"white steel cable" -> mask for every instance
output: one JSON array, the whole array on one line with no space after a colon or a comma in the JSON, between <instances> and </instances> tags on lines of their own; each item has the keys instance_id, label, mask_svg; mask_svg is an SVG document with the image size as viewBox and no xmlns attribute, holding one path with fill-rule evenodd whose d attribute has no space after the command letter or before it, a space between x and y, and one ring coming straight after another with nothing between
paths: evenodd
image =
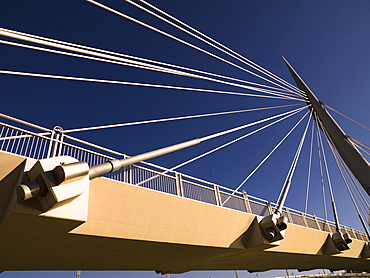
<instances>
[{"instance_id":1,"label":"white steel cable","mask_svg":"<svg viewBox=\"0 0 370 278\"><path fill-rule=\"evenodd\" d=\"M197 157L188 161L178 165L175 169L170 170L174 170L187 164L199 158L209 154L224 147L229 146L229 145L247 137L260 131L277 123L300 112L301 111L307 107L303 107L303 108L290 111L292 113L286 114L288 113L285 113L269 118L263 120L263 122L276 118L278 116L285 116L271 123L266 125L238 138L231 141L223 145L205 153ZM261 121L256 121L258 122L250 123L253 125L261 123ZM225 135L223 134L222 134L218 136ZM211 139L215 137L210 138Z\"/></svg>"},{"instance_id":2,"label":"white steel cable","mask_svg":"<svg viewBox=\"0 0 370 278\"><path fill-rule=\"evenodd\" d=\"M357 142L353 142L357 148L362 150L362 151L368 155L370 155L370 153L367 149L366 151L367 148L368 150L367 146L366 149L365 149L364 148L362 144L358 144Z\"/></svg>"},{"instance_id":3,"label":"white steel cable","mask_svg":"<svg viewBox=\"0 0 370 278\"><path fill-rule=\"evenodd\" d=\"M251 135L283 120L294 115L299 112L306 108L306 107L290 111L291 113L289 114L285 113L278 115L274 116L273 118L284 115L284 117L275 121L247 134L235 139L204 153L186 161L171 168L161 173L162 174L175 170L192 162L221 149L232 144L245 138ZM158 177L158 175L152 177L140 182L134 185L140 185ZM261 123L261 121L256 121L258 122L250 123L249 126L255 125ZM271 121L272 118L267 119ZM248 125L243 126L246 128L247 126ZM218 136L225 135L223 134L222 134ZM266 119L262 121L267 121ZM234 193L237 191L236 189Z\"/></svg>"},{"instance_id":4,"label":"white steel cable","mask_svg":"<svg viewBox=\"0 0 370 278\"><path fill-rule=\"evenodd\" d=\"M232 52L227 51L221 47L216 46L220 44L214 44L208 40L208 41L205 39L193 33L174 23L167 19L166 19L159 15L134 2L130 0L125 0L125 1L154 16L169 24L190 35L215 48L220 51L241 62L251 67L281 83L286 86L287 85L283 82L287 83L286 81L282 82L282 81L276 78L261 70L256 67L245 61L246 58L243 57L243 59L235 55L234 56ZM149 4L150 6L150 7L154 8L154 6ZM289 85L294 88L294 86L288 83ZM173 19L172 15L170 18ZM148 3L144 3L148 5ZM157 11L160 9L156 9ZM198 33L200 32L195 32Z\"/></svg>"},{"instance_id":5,"label":"white steel cable","mask_svg":"<svg viewBox=\"0 0 370 278\"><path fill-rule=\"evenodd\" d=\"M355 145L355 146L363 151L367 154L370 155L370 153L368 151L370 150L370 146L354 138L350 137L347 138Z\"/></svg>"},{"instance_id":6,"label":"white steel cable","mask_svg":"<svg viewBox=\"0 0 370 278\"><path fill-rule=\"evenodd\" d=\"M326 107L342 116L346 118L360 126L368 130L370 130L370 128L356 121L342 113L327 105L323 105Z\"/></svg>"},{"instance_id":7,"label":"white steel cable","mask_svg":"<svg viewBox=\"0 0 370 278\"><path fill-rule=\"evenodd\" d=\"M54 75L35 73L26 72L12 71L0 70L0 74L5 74L25 76L56 79L68 80L81 81L102 83L123 85L138 86L157 88L171 89L180 90L201 92L223 94L244 96L253 97L267 98L280 99L287 99L281 97L265 95L261 95L245 93L241 93L228 91L212 90L196 88L185 87L171 86L167 85L153 84L133 82L122 81L110 80L99 79L89 78L76 77L70 76ZM301 101L303 100L295 99L294 100Z\"/></svg>"},{"instance_id":8,"label":"white steel cable","mask_svg":"<svg viewBox=\"0 0 370 278\"><path fill-rule=\"evenodd\" d=\"M230 111L214 113L203 114L186 116L167 118L142 121L126 123L113 124L109 125L105 125L90 127L71 129L67 130L63 130L63 133L67 133L84 131L88 131L100 129L112 128L129 126L136 125L154 123L165 122L169 121L189 119L205 117L214 116L227 115L232 114L241 113L271 109L282 108L284 107L295 106L295 104L291 105L286 105L270 107L266 107L249 109Z\"/></svg>"},{"instance_id":9,"label":"white steel cable","mask_svg":"<svg viewBox=\"0 0 370 278\"><path fill-rule=\"evenodd\" d=\"M145 62L166 66L180 69L198 73L204 74L221 78L235 81L253 85L262 87L275 90L281 90L286 92L295 93L290 90L282 89L247 81L246 80L238 79L227 76L217 74L203 71L177 65L162 62L143 58L115 52L105 50L86 46L72 43L39 36L3 28L0 28L0 30L7 32L38 39L46 41L54 42L60 44L68 45L83 49L91 50L95 52L99 52L125 58L134 59Z\"/></svg>"},{"instance_id":10,"label":"white steel cable","mask_svg":"<svg viewBox=\"0 0 370 278\"><path fill-rule=\"evenodd\" d=\"M370 201L369 197L365 192L363 188L358 182L357 180L353 175L351 171L347 169L347 172L350 177L352 181L353 192L355 192L356 196L360 203L361 203L362 207L366 208L366 212L368 212L370 207Z\"/></svg>"},{"instance_id":11,"label":"white steel cable","mask_svg":"<svg viewBox=\"0 0 370 278\"><path fill-rule=\"evenodd\" d=\"M370 145L364 143L360 141L359 140L352 137L348 137L349 141L350 140L357 145L361 146L369 150L370 150Z\"/></svg>"},{"instance_id":12,"label":"white steel cable","mask_svg":"<svg viewBox=\"0 0 370 278\"><path fill-rule=\"evenodd\" d=\"M285 140L295 129L301 122L306 116L308 112L290 129L290 130L280 141L269 153L253 170L238 186L231 194L228 199L224 201L223 206L227 201L227 200L237 192L250 178L264 163L276 150Z\"/></svg>"},{"instance_id":13,"label":"white steel cable","mask_svg":"<svg viewBox=\"0 0 370 278\"><path fill-rule=\"evenodd\" d=\"M311 126L311 132L310 149L309 153L308 170L307 180L306 191L305 202L304 213L307 213L308 207L309 192L310 186L311 171L312 161L313 149L314 131L315 124L314 123L314 119L313 122Z\"/></svg>"},{"instance_id":14,"label":"white steel cable","mask_svg":"<svg viewBox=\"0 0 370 278\"><path fill-rule=\"evenodd\" d=\"M348 169L347 171L349 172L352 179L353 183L354 184L358 187L357 190L359 192L362 194L364 194L364 190L362 186L360 185L359 184L358 180L354 177L353 172ZM333 147L335 146L328 135L326 130L323 126L322 129L326 137L330 147L332 148L333 145ZM367 198L363 197L364 200ZM320 122L321 126L323 125ZM365 196L368 197L368 195ZM348 168L347 166L346 168Z\"/></svg>"},{"instance_id":15,"label":"white steel cable","mask_svg":"<svg viewBox=\"0 0 370 278\"><path fill-rule=\"evenodd\" d=\"M339 154L339 153L335 147L334 145L330 144L330 146L335 157L338 162L337 164L341 165L343 171L347 174L347 178L351 180L351 184L356 185L354 184L358 183L357 179L354 177L352 173ZM365 206L368 211L370 208L370 198L369 196L364 194L363 191L365 190L361 190L359 195L362 197L358 199L362 199ZM362 185L360 188L363 189Z\"/></svg>"},{"instance_id":16,"label":"white steel cable","mask_svg":"<svg viewBox=\"0 0 370 278\"><path fill-rule=\"evenodd\" d=\"M329 145L331 150L334 157L339 170L342 176L342 178L344 182L350 197L357 213L360 221L364 228L368 238L370 241L370 235L364 220L364 216L363 212L361 212L359 207L354 197L350 187L349 184L348 175L348 171L346 176L346 172L347 168L344 162L341 158L337 150L334 145L330 144Z\"/></svg>"},{"instance_id":17,"label":"white steel cable","mask_svg":"<svg viewBox=\"0 0 370 278\"><path fill-rule=\"evenodd\" d=\"M5 119L13 121L27 126L38 129L44 131L48 132L49 134L53 131L52 130L42 127L32 123L27 122L23 120L18 119L14 117L1 113L0 112L0 117Z\"/></svg>"},{"instance_id":18,"label":"white steel cable","mask_svg":"<svg viewBox=\"0 0 370 278\"><path fill-rule=\"evenodd\" d=\"M357 185L356 182L355 178L351 175L351 173L349 169L345 168L347 174L352 182L350 185L352 187L352 191L356 196L355 200L356 198L358 201L360 210L362 214L363 215L367 217L368 214L370 209L370 201L368 197L369 196L365 196L366 193L362 191L364 191L362 187L362 186Z\"/></svg>"},{"instance_id":19,"label":"white steel cable","mask_svg":"<svg viewBox=\"0 0 370 278\"><path fill-rule=\"evenodd\" d=\"M68 46L59 45L62 47L56 46L58 44L50 45L46 42L44 43L40 43L40 40L34 41L30 42L35 43L46 44L52 47L66 49L70 51L81 52L89 55L93 55L93 56L89 56L67 52L46 48L38 47L30 45L17 43L8 41L0 40L0 43L31 49L36 50L69 56L87 59L121 65L153 70L163 72L195 77L196 76L187 73L165 68L139 62L127 59L116 57L109 55L82 50L80 51L76 48L66 47ZM95 56L102 57L103 55L104 59L100 58L93 57ZM19 38L17 39L23 40L21 39L27 40L29 39ZM0 33L1 36L1 30Z\"/></svg>"},{"instance_id":20,"label":"white steel cable","mask_svg":"<svg viewBox=\"0 0 370 278\"><path fill-rule=\"evenodd\" d=\"M42 51L58 54L81 58L110 63L150 70L162 72L179 75L190 77L202 79L227 85L233 86L265 93L269 95L279 96L282 98L303 101L303 100L287 96L281 92L277 92L275 93L272 91L260 88L243 85L224 81L212 78L197 75L179 71L156 66L151 65L143 63L139 63L135 61L130 61L117 57L109 57L109 55L101 54L104 56L108 56L107 59L98 58L84 55L61 51L45 48L37 47L29 45L0 40L0 43L21 47ZM120 62L115 60L123 60L127 62ZM99 53L95 56L101 56ZM63 49L67 46L62 46ZM75 49L70 51L76 51ZM52 47L57 47L56 45ZM81 52L86 52L82 50Z\"/></svg>"},{"instance_id":21,"label":"white steel cable","mask_svg":"<svg viewBox=\"0 0 370 278\"><path fill-rule=\"evenodd\" d=\"M280 195L277 202L279 204L277 210L275 210L281 214L282 213L282 209L290 189L295 171L303 146L307 133L307 131L311 121L312 114L310 112L310 116L303 134L297 149L292 163L285 181L284 182Z\"/></svg>"},{"instance_id":22,"label":"white steel cable","mask_svg":"<svg viewBox=\"0 0 370 278\"><path fill-rule=\"evenodd\" d=\"M47 137L44 136L52 134L52 130L46 128L41 126L36 125L32 123L24 121L20 119L12 117L11 116L0 113L0 117L31 127L44 131L48 131L47 132L41 133L36 133L28 131L23 129L17 128L20 132L31 134L28 136L37 137L38 137L52 141L56 141L55 139ZM65 138L82 144L91 147L101 150L105 152L120 156L125 156L124 154L105 148L86 141L76 138L71 136L65 135ZM14 128L4 123L2 123L5 127ZM14 139L12 138L7 137L7 138L12 139ZM76 146L71 145L71 146L76 147ZM1 137L0 140L2 139Z\"/></svg>"},{"instance_id":23,"label":"white steel cable","mask_svg":"<svg viewBox=\"0 0 370 278\"><path fill-rule=\"evenodd\" d=\"M279 87L284 87L270 80L250 71L246 69L219 56L205 50L196 46L177 37L172 35L152 26L134 18L102 4L96 1L92 0L85 0L106 10L139 24L150 29L168 37L180 42L195 49L211 56L217 59L233 66L251 74L270 83L275 85Z\"/></svg>"},{"instance_id":24,"label":"white steel cable","mask_svg":"<svg viewBox=\"0 0 370 278\"><path fill-rule=\"evenodd\" d=\"M28 138L32 137L32 135L28 135L26 134L24 135L9 136L7 137L0 137L0 141L13 140L17 139ZM44 133L37 133L37 135L44 136L51 134L52 133L46 132Z\"/></svg>"},{"instance_id":25,"label":"white steel cable","mask_svg":"<svg viewBox=\"0 0 370 278\"><path fill-rule=\"evenodd\" d=\"M318 148L319 166L321 182L322 191L323 199L323 205L325 220L328 220L327 208L326 205L327 205L326 198L325 189L324 178L322 162L321 149L320 150L319 145L318 136L319 130L317 129L316 133Z\"/></svg>"},{"instance_id":26,"label":"white steel cable","mask_svg":"<svg viewBox=\"0 0 370 278\"><path fill-rule=\"evenodd\" d=\"M339 232L340 231L339 222L334 196L328 167L326 157L324 148L320 132L319 134L319 143L322 151L324 164L329 190L330 195L331 199L333 212L335 220L336 227L336 231ZM326 135L325 128L320 122L322 130L323 130L325 135Z\"/></svg>"},{"instance_id":27,"label":"white steel cable","mask_svg":"<svg viewBox=\"0 0 370 278\"><path fill-rule=\"evenodd\" d=\"M143 0L138 0L141 2L145 4L155 10L161 13L184 26L189 29L209 40L218 45L222 47L228 51L238 56L247 62L253 65L258 68L262 71L264 71L266 75L270 74L283 82L287 83L287 86L291 87L292 89L297 91L300 93L298 88L297 88L283 79L270 72L259 65L250 60L246 58L242 55L236 52L203 33L196 29L183 22L167 13L153 5Z\"/></svg>"},{"instance_id":28,"label":"white steel cable","mask_svg":"<svg viewBox=\"0 0 370 278\"><path fill-rule=\"evenodd\" d=\"M352 182L350 183L353 185L354 189L353 191L356 193L358 198L357 199L361 200L362 204L369 209L370 203L370 198L365 192L364 188L360 185L358 181L354 176L352 172L344 162L342 159L338 153L341 162L342 161L343 161L342 164L346 166L344 168L348 176ZM335 148L336 152L338 151Z\"/></svg>"},{"instance_id":29,"label":"white steel cable","mask_svg":"<svg viewBox=\"0 0 370 278\"><path fill-rule=\"evenodd\" d=\"M211 139L236 131L243 129L252 125L258 124L275 118L281 116L285 115L289 113L302 110L306 108L307 107L303 107L301 108L300 108L290 111L277 115L257 121L253 123L251 123L234 128L220 132L213 134L200 138L201 143L202 142Z\"/></svg>"},{"instance_id":30,"label":"white steel cable","mask_svg":"<svg viewBox=\"0 0 370 278\"><path fill-rule=\"evenodd\" d=\"M8 41L0 40L0 43L20 47L41 51L81 58L121 65L153 70L162 72L171 73L187 76L195 76L187 73L165 68L139 62L127 59L116 57L109 55L98 53L94 53L90 51L81 50L67 46L54 44L50 45L46 41L42 43L41 40L34 41L34 39L24 39L28 37L19 37L18 35L17 39L24 40L31 40L32 43L46 44L47 45L52 47L66 49L70 51L79 52L93 56L88 56L84 55L67 52L46 48L38 47L30 45L17 43ZM94 56L105 57L104 58L98 58L94 57Z\"/></svg>"}]
</instances>

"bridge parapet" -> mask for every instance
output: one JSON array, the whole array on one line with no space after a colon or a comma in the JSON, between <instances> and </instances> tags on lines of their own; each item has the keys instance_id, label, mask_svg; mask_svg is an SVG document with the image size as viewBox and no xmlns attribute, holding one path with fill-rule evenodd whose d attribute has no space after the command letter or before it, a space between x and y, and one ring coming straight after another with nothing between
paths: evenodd
<instances>
[{"instance_id":1,"label":"bridge parapet","mask_svg":"<svg viewBox=\"0 0 370 278\"><path fill-rule=\"evenodd\" d=\"M126 166L116 172L104 174L106 178L155 190L199 201L261 216L271 215L277 209L277 204L249 195L244 192L235 192L229 188L197 178L161 167L147 162L143 162L134 165ZM108 160L128 157L127 155L92 144L63 134L63 130L59 127L49 130L32 125L27 130L23 127L18 127L2 122L0 126L0 151L8 152L29 158L38 159L64 155L73 157L80 161L85 161L91 166L103 163ZM287 217L288 222L313 229L335 233L335 223L316 216L298 211L284 206L282 215ZM341 225L341 229L343 233L347 232L352 238L367 241L366 233ZM19 124L25 125L25 121Z\"/></svg>"}]
</instances>

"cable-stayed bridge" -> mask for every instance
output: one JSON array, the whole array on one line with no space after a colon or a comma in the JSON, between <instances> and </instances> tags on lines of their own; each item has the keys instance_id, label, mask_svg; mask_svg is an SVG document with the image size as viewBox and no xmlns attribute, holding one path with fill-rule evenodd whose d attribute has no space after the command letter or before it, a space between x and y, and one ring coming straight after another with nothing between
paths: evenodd
<instances>
[{"instance_id":1,"label":"cable-stayed bridge","mask_svg":"<svg viewBox=\"0 0 370 278\"><path fill-rule=\"evenodd\" d=\"M281 232L271 217L278 208L276 204L239 192L151 164L125 166L120 170L89 181L89 168L77 161L85 161L92 166L112 158L56 138L61 135L54 131L43 131L43 135L3 123L2 127L1 164L1 252L1 270L81 269L100 270L156 270L165 273L178 273L192 270L213 269L247 269L251 271L263 271L273 269L298 268L304 270L319 268L346 269L369 271L369 248L367 234L340 224L340 232L351 237L350 249L335 245L336 223L283 206L282 214L286 219L287 229ZM59 182L54 170L58 165L72 165L77 167L77 172L66 171L67 181ZM31 190L27 201L21 201L17 192L23 181ZM41 179L47 190L43 193L36 192L35 185ZM271 232L271 226L281 235L275 239L265 232ZM263 219L268 220L264 225Z\"/></svg>"},{"instance_id":2,"label":"cable-stayed bridge","mask_svg":"<svg viewBox=\"0 0 370 278\"><path fill-rule=\"evenodd\" d=\"M178 273L192 270L245 269L252 271L293 268L304 270L322 268L369 271L369 247L367 229L369 164L356 148L367 150L366 145L344 134L304 83L290 68L299 89L202 34L196 33L198 37L244 64L237 64L170 35L161 33L239 69L252 73L243 67L247 65L260 72L255 75L270 84L258 84L230 77L131 56L12 30L1 27L2 44L56 54L200 79L237 88L244 92L123 81L19 71L1 70L2 74L43 78L126 85L276 99L301 103L300 107L224 130L162 149L132 157L72 137L67 133L106 128L259 111L267 108L247 109L104 126L66 130L56 126L53 130L4 115L1 133L1 195L0 200L1 270L76 269L109 270L155 270L162 273ZM294 126L235 190L178 172L178 168L239 141L295 115L301 117ZM319 148L321 182L329 194L327 198L333 209L334 221L328 221L326 208L324 218L307 212L307 198L304 211L287 208L285 204L311 122L317 127L311 129L311 139L315 137ZM240 190L247 181L294 130L305 121L305 126L277 202L265 201ZM339 221L322 138L327 137L329 143L327 151L332 152L364 226L365 233L343 225ZM205 153L169 169L145 162L151 158L249 128L253 130ZM94 1L87 1L127 19L124 14ZM290 108L291 103L270 108ZM134 21L155 31L159 29ZM196 30L184 25L190 33Z\"/></svg>"},{"instance_id":3,"label":"cable-stayed bridge","mask_svg":"<svg viewBox=\"0 0 370 278\"><path fill-rule=\"evenodd\" d=\"M154 165L126 166L118 172L88 182L86 174L80 177L71 177L71 181L57 186L52 194L57 198L51 201L49 194L23 202L18 200L15 189L22 181L34 179L42 175L45 183L56 181L49 173L58 165L72 163L78 160L68 157L73 156L92 165L110 158L59 140L53 141L45 135L41 135L4 124L2 128L3 135L1 158L2 191L1 206L2 215L1 232L2 245L1 270L64 269L110 269L155 270L174 273L200 269L247 269L251 271L261 271L280 268L314 269L319 268L368 270L369 247L366 234L341 225L340 231L352 237L351 249L340 252L331 237L336 231L335 223L315 216L284 207L283 214L288 220L288 227L281 241L270 242L261 229L261 220L273 214L278 205L248 195L242 192L232 195L232 190L175 172L163 173L163 169ZM49 152L59 156L35 163ZM145 181L140 186L133 185Z\"/></svg>"}]
</instances>

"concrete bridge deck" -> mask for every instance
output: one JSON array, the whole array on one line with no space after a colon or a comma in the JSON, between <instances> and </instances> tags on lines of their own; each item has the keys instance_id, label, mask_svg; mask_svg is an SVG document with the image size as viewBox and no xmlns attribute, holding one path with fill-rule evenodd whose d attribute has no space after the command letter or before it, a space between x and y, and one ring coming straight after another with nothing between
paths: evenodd
<instances>
[{"instance_id":1,"label":"concrete bridge deck","mask_svg":"<svg viewBox=\"0 0 370 278\"><path fill-rule=\"evenodd\" d=\"M70 269L93 270L156 270L165 273L179 273L192 270L226 270L245 269L251 271L263 271L273 269L315 269L320 268L357 270L370 272L370 253L368 242L354 238L349 250L339 252L335 247L328 232L289 223L283 240L270 244L264 237L258 223L262 217L231 209L104 178L98 178L91 181L88 188L81 194L74 198L67 199L45 212L34 199L23 202L18 201L15 192L15 186L36 161L6 152L0 152L0 212L2 212L0 226L0 270L65 270Z\"/></svg>"}]
</instances>

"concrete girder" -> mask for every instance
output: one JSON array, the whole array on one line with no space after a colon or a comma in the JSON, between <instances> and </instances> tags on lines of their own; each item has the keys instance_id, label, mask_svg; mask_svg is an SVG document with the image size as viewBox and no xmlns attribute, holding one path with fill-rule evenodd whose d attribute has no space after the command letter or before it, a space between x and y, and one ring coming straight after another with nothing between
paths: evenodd
<instances>
[{"instance_id":1,"label":"concrete girder","mask_svg":"<svg viewBox=\"0 0 370 278\"><path fill-rule=\"evenodd\" d=\"M1 198L0 208L6 207L8 212L0 225L0 271L9 270L156 270L165 273L178 273L194 270L227 270L244 269L252 271L261 271L290 268L305 269L327 268L334 269L350 269L370 272L368 243L354 239L350 250L338 252L330 239L330 233L292 224L286 229L284 239L278 242L270 243L265 240L259 225L262 217L230 209L103 178L98 178L90 182L89 187L86 219L79 219L73 216L73 211L79 208L70 200L61 202L58 215L42 211L41 206L33 199L23 202L14 199L15 195L14 188L19 179L14 175L12 183L7 175L19 166L27 172L36 161L8 153L0 153L0 191L11 197L12 201Z\"/></svg>"}]
</instances>

